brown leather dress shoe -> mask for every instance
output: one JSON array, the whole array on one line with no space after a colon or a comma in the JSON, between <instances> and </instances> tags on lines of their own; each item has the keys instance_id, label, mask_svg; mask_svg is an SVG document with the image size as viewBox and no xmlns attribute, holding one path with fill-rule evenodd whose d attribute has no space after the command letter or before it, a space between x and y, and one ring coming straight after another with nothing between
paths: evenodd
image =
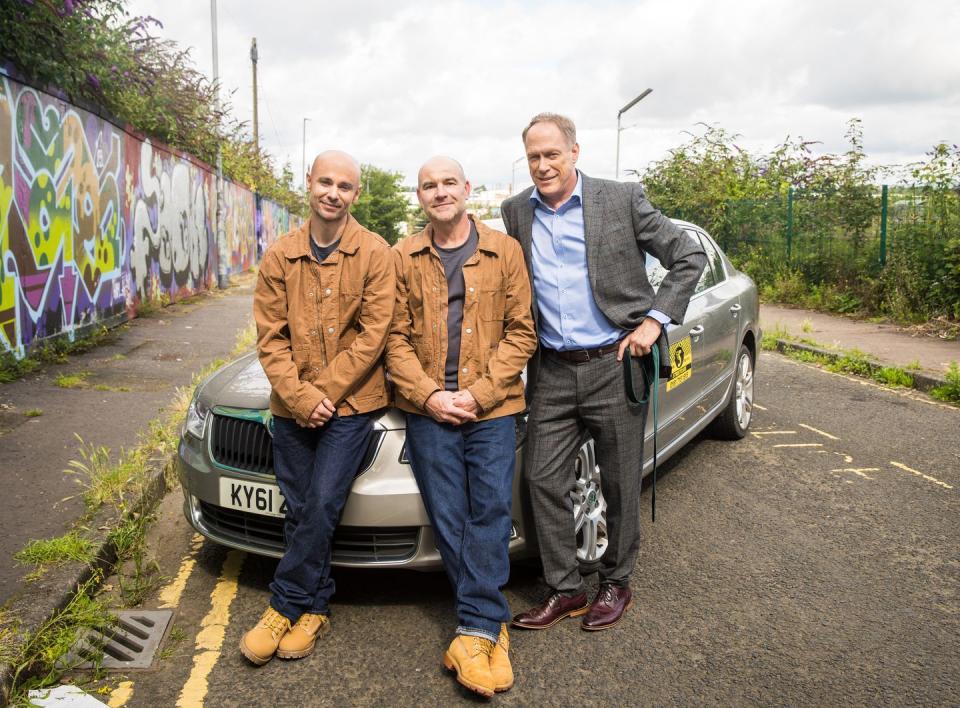
<instances>
[{"instance_id":1,"label":"brown leather dress shoe","mask_svg":"<svg viewBox=\"0 0 960 708\"><path fill-rule=\"evenodd\" d=\"M629 588L609 583L603 583L581 623L582 630L595 631L608 629L616 625L622 618L626 610L632 605L632 594Z\"/></svg>"},{"instance_id":2,"label":"brown leather dress shoe","mask_svg":"<svg viewBox=\"0 0 960 708\"><path fill-rule=\"evenodd\" d=\"M514 616L512 622L513 626L528 629L547 629L566 617L576 617L586 613L588 606L586 592L570 597L554 591L541 604Z\"/></svg>"}]
</instances>

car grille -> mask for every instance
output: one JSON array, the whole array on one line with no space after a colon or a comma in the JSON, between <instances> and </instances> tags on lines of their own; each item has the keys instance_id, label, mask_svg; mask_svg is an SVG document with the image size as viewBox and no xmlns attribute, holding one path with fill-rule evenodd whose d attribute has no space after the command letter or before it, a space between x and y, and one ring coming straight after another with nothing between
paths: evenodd
<instances>
[{"instance_id":1,"label":"car grille","mask_svg":"<svg viewBox=\"0 0 960 708\"><path fill-rule=\"evenodd\" d=\"M332 559L334 563L360 563L399 562L414 557L418 543L419 527L396 527L368 528L341 526L336 529L333 540ZM222 507L201 501L199 505L204 526L217 535L240 544L253 546L282 553L285 549L284 530L284 519L270 517Z\"/></svg>"},{"instance_id":2,"label":"car grille","mask_svg":"<svg viewBox=\"0 0 960 708\"><path fill-rule=\"evenodd\" d=\"M273 450L272 439L264 423L234 417L213 414L211 448L213 460L220 466L267 475L273 475ZM362 473L372 465L381 442L385 434L384 430L374 430L357 474Z\"/></svg>"}]
</instances>

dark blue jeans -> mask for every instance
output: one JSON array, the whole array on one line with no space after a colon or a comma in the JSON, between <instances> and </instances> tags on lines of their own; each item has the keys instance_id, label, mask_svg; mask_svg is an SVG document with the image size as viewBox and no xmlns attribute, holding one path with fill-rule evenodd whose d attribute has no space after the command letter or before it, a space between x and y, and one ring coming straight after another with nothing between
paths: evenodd
<instances>
[{"instance_id":1,"label":"dark blue jeans","mask_svg":"<svg viewBox=\"0 0 960 708\"><path fill-rule=\"evenodd\" d=\"M336 586L330 575L332 537L372 433L372 414L361 414L343 417L336 415L320 428L302 428L292 418L274 417L274 469L277 481L286 502L286 517L284 527L287 550L277 566L271 585L271 606L293 623L304 613L329 614L328 604Z\"/></svg>"},{"instance_id":2,"label":"dark blue jeans","mask_svg":"<svg viewBox=\"0 0 960 708\"><path fill-rule=\"evenodd\" d=\"M426 416L408 414L406 434L407 448L416 480L434 531L445 570L456 593L457 633L484 637L496 642L502 623L510 621L509 607L501 589L509 579L508 546L511 528L511 506L516 434L514 416L508 416L457 426L437 422Z\"/></svg>"}]
</instances>

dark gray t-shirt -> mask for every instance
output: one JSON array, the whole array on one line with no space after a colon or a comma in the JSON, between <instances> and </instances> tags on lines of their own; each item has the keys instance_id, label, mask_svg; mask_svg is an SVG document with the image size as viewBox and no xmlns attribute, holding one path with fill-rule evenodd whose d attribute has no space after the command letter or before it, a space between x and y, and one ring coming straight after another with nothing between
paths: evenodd
<instances>
[{"instance_id":1,"label":"dark gray t-shirt","mask_svg":"<svg viewBox=\"0 0 960 708\"><path fill-rule=\"evenodd\" d=\"M340 241L340 239L325 247L320 247L311 236L310 240L311 248L314 256L321 264L332 252L338 248Z\"/></svg>"},{"instance_id":2,"label":"dark gray t-shirt","mask_svg":"<svg viewBox=\"0 0 960 708\"><path fill-rule=\"evenodd\" d=\"M448 305L447 322L448 344L445 368L445 390L455 391L459 389L458 376L465 287L462 269L463 264L476 252L478 243L478 232L471 221L470 235L464 244L451 250L434 245L443 263L448 293Z\"/></svg>"}]
</instances>

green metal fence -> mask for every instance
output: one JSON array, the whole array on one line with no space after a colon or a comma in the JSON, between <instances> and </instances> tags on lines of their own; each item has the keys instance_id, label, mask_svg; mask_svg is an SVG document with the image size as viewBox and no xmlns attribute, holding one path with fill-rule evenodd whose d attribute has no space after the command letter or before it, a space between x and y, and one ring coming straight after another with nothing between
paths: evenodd
<instances>
[{"instance_id":1,"label":"green metal fence","mask_svg":"<svg viewBox=\"0 0 960 708\"><path fill-rule=\"evenodd\" d=\"M878 281L903 279L903 283L891 282L886 288L899 288L901 296L913 301L918 308L930 304L930 311L944 312L960 318L960 190L932 190L924 188L882 185L826 194L791 188L774 198L755 200L732 200L679 216L707 227L733 260L758 277L789 271L802 273L804 282L851 288L866 280Z\"/></svg>"}]
</instances>

